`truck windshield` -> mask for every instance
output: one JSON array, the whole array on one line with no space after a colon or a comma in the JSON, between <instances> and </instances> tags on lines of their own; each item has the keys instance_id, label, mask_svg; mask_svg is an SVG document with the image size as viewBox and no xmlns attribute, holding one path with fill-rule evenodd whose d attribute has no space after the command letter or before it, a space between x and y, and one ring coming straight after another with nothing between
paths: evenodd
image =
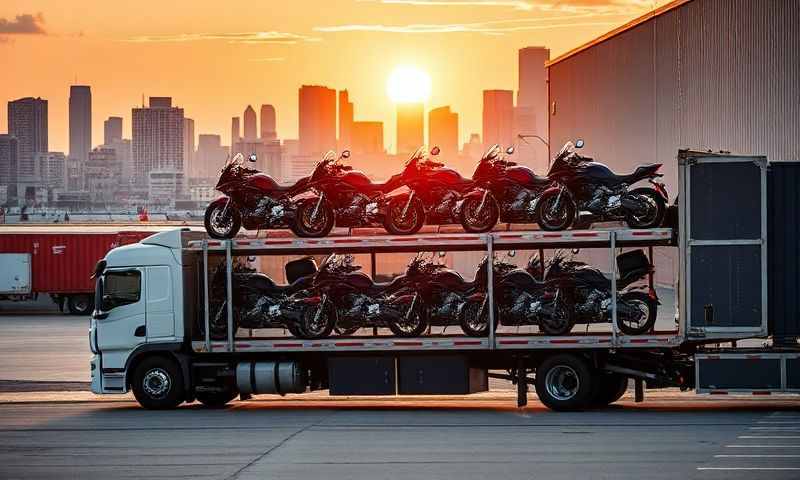
<instances>
[{"instance_id":1,"label":"truck windshield","mask_svg":"<svg viewBox=\"0 0 800 480\"><path fill-rule=\"evenodd\" d=\"M141 273L137 270L127 270L123 271L111 271L107 272L102 277L100 290L102 291L101 306L101 311L108 311L114 308L129 304L135 303L140 300L141 288Z\"/></svg>"}]
</instances>

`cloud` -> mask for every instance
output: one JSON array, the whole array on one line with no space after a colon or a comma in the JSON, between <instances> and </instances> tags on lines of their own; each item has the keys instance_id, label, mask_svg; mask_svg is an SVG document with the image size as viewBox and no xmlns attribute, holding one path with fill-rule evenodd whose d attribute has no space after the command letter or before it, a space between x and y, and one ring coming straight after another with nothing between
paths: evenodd
<instances>
[{"instance_id":1,"label":"cloud","mask_svg":"<svg viewBox=\"0 0 800 480\"><path fill-rule=\"evenodd\" d=\"M249 61L254 62L281 62L286 60L286 58L284 57L266 57L264 58L255 58L249 59Z\"/></svg>"},{"instance_id":2,"label":"cloud","mask_svg":"<svg viewBox=\"0 0 800 480\"><path fill-rule=\"evenodd\" d=\"M133 37L127 40L128 42L141 43L175 43L199 41L225 41L229 43L248 44L295 44L299 42L314 42L321 41L321 39L304 35L284 32L270 31L263 32L221 33L202 33L144 36Z\"/></svg>"},{"instance_id":3,"label":"cloud","mask_svg":"<svg viewBox=\"0 0 800 480\"><path fill-rule=\"evenodd\" d=\"M617 22L590 20L586 14L577 16L550 18L515 19L470 23L428 24L387 25L375 24L355 24L320 27L315 27L314 31L327 32L372 32L395 33L475 33L495 36L524 31L547 30L563 28L595 26L606 26L616 24ZM554 23L554 19L562 21Z\"/></svg>"},{"instance_id":4,"label":"cloud","mask_svg":"<svg viewBox=\"0 0 800 480\"><path fill-rule=\"evenodd\" d=\"M43 26L44 22L43 14L39 13L35 15L25 14L17 15L14 20L9 20L4 18L0 18L0 34L47 34Z\"/></svg>"},{"instance_id":5,"label":"cloud","mask_svg":"<svg viewBox=\"0 0 800 480\"><path fill-rule=\"evenodd\" d=\"M555 12L570 13L611 13L622 14L637 13L652 8L654 0L357 0L364 3L377 3L389 5L428 6L460 6L483 7L502 7L525 11Z\"/></svg>"}]
</instances>

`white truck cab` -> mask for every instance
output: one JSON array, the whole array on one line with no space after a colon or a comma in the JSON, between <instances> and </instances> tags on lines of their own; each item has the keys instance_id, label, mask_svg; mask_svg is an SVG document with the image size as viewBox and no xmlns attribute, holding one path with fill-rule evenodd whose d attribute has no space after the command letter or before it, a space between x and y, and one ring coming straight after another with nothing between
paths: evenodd
<instances>
[{"instance_id":1,"label":"white truck cab","mask_svg":"<svg viewBox=\"0 0 800 480\"><path fill-rule=\"evenodd\" d=\"M156 234L137 243L113 249L98 264L96 271L96 285L95 306L90 325L90 347L93 355L91 362L91 391L98 394L126 393L136 371L136 356L146 351L179 351L184 339L181 240L181 231L177 229ZM169 371L149 371L149 382L145 382L156 396L175 386L176 380L168 378Z\"/></svg>"}]
</instances>

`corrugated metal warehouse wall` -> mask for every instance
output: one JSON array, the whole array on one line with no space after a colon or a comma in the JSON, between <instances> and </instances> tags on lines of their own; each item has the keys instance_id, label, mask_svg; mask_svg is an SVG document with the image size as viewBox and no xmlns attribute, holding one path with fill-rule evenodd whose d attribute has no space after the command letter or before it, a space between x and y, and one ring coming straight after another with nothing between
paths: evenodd
<instances>
[{"instance_id":1,"label":"corrugated metal warehouse wall","mask_svg":"<svg viewBox=\"0 0 800 480\"><path fill-rule=\"evenodd\" d=\"M585 154L611 166L620 173L626 173L640 163L653 162L665 163L665 179L672 197L677 193L677 149L682 148L725 150L740 154L766 155L769 160L800 160L800 10L797 0L694 0L679 5L614 36L552 63L549 68L551 154L569 139L582 138L586 140Z\"/></svg>"}]
</instances>

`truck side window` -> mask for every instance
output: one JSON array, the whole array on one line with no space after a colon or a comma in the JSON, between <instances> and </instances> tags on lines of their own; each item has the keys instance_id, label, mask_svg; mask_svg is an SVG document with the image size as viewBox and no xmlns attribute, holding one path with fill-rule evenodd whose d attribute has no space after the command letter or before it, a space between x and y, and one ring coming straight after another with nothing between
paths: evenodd
<instances>
[{"instance_id":1,"label":"truck side window","mask_svg":"<svg viewBox=\"0 0 800 480\"><path fill-rule=\"evenodd\" d=\"M102 311L108 311L117 307L138 302L141 294L141 272L137 270L129 270L127 271L110 271L105 274L103 285Z\"/></svg>"}]
</instances>

